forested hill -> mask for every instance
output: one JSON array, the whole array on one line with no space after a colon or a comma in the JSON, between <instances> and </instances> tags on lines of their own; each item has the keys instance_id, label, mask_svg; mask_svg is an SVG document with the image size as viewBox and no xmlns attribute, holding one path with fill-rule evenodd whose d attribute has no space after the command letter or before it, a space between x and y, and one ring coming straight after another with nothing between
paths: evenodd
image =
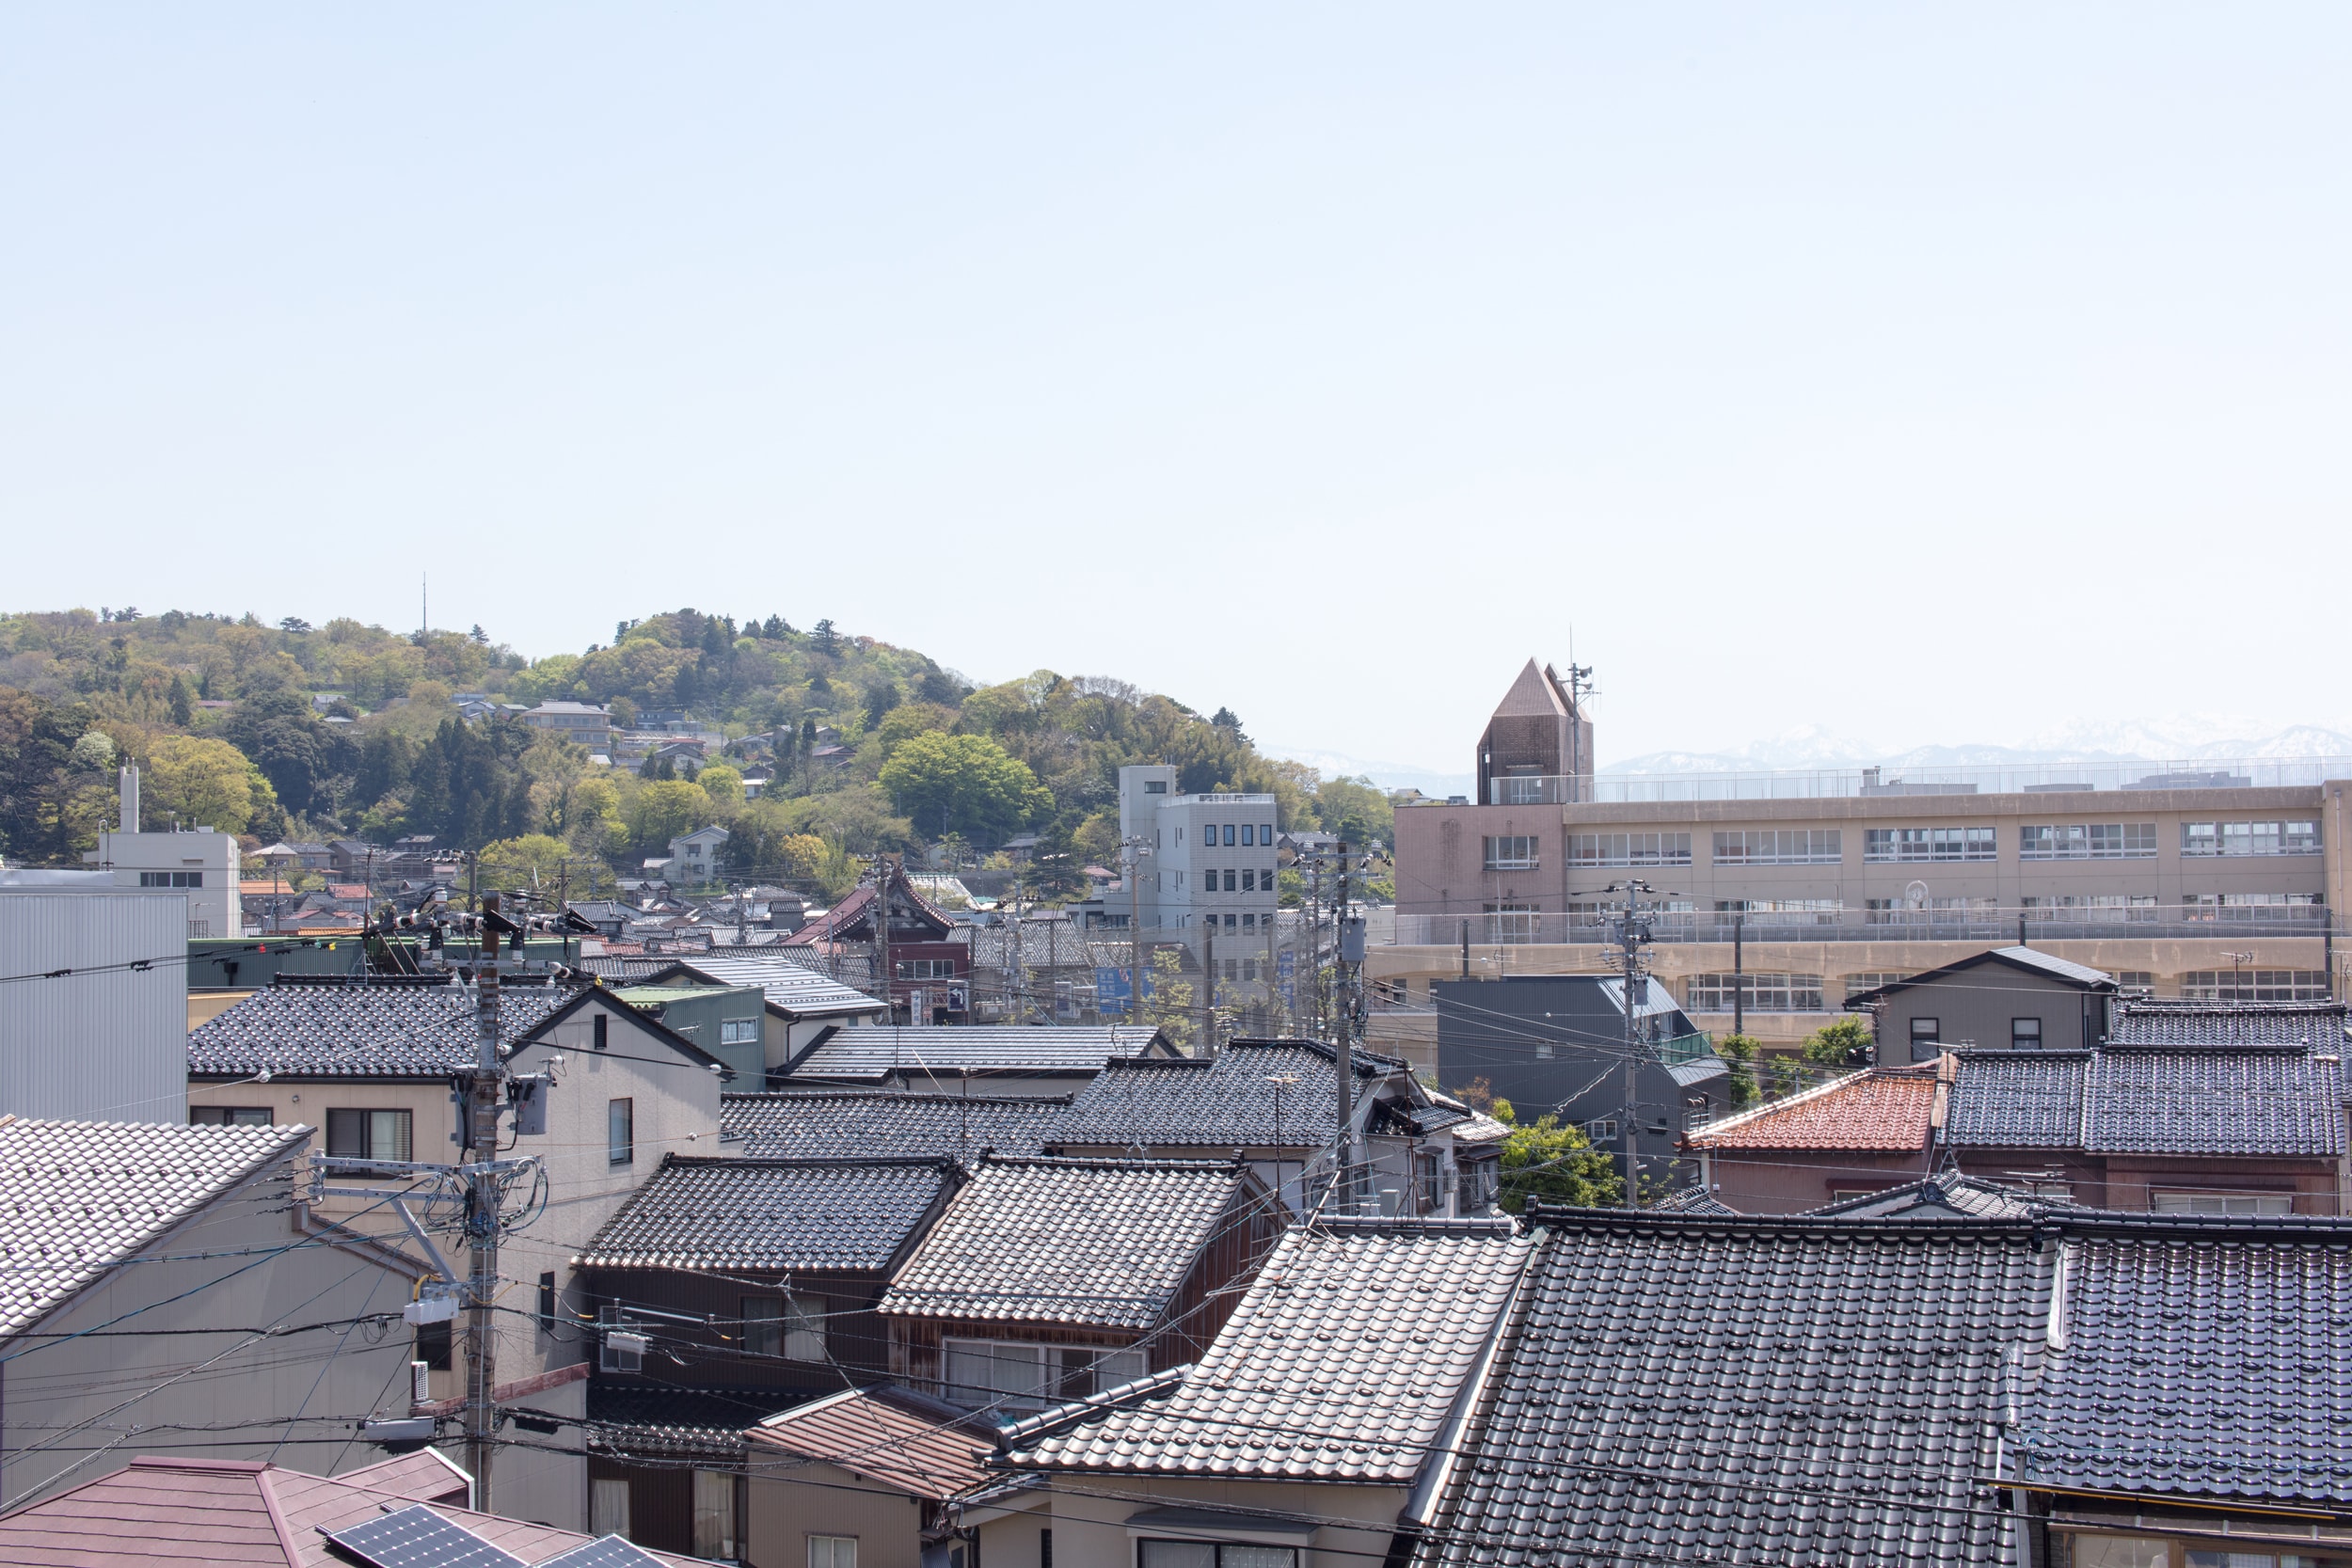
<instances>
[{"instance_id":1,"label":"forested hill","mask_svg":"<svg viewBox=\"0 0 2352 1568\"><path fill-rule=\"evenodd\" d=\"M0 616L0 852L11 864L71 863L112 817L118 762L142 766L144 827L199 822L261 839L435 835L441 846L565 863L591 884L692 827L723 823L737 873L841 885L861 857L948 840L977 853L1025 829L1041 833L1053 866L1115 855L1117 768L1143 761L1175 765L1183 790L1242 789L1274 792L1284 822L1387 837L1390 803L1375 789L1259 754L1229 708L1209 714L1109 678L1037 673L980 687L919 652L839 631L829 620L801 630L776 616L743 623L686 609L620 624L611 642L531 661L485 631L401 634L363 624L88 610ZM460 721L452 698L469 691L524 705L559 698L611 705L619 728L647 714L686 710L728 736L727 754L682 778L594 767L582 752L501 717ZM752 768L776 775L767 798L744 801L739 780Z\"/></svg>"}]
</instances>

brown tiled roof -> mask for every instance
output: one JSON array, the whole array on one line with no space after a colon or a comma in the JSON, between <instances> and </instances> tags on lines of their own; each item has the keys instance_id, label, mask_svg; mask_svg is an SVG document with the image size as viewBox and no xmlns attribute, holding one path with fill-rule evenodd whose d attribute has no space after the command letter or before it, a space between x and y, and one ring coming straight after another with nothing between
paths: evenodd
<instances>
[{"instance_id":1,"label":"brown tiled roof","mask_svg":"<svg viewBox=\"0 0 2352 1568\"><path fill-rule=\"evenodd\" d=\"M989 1477L986 1461L996 1446L990 1424L956 1407L905 1389L888 1386L843 1391L768 1418L745 1433L756 1454L764 1450L829 1463L889 1486L943 1500Z\"/></svg>"},{"instance_id":2,"label":"brown tiled roof","mask_svg":"<svg viewBox=\"0 0 2352 1568\"><path fill-rule=\"evenodd\" d=\"M417 1455L329 1479L256 1462L140 1457L126 1467L0 1517L0 1560L17 1568L108 1568L150 1562L182 1568L350 1568L318 1531L359 1524L380 1516L388 1505L426 1502L442 1517L526 1562L538 1563L592 1539L580 1533L467 1510L445 1502L453 1478L449 1467ZM693 1568L694 1560L657 1553L656 1557L679 1568Z\"/></svg>"},{"instance_id":3,"label":"brown tiled roof","mask_svg":"<svg viewBox=\"0 0 2352 1568\"><path fill-rule=\"evenodd\" d=\"M1774 1103L1715 1122L1691 1134L1690 1144L1707 1148L1823 1149L1911 1152L1927 1147L1937 1085L1931 1070L1873 1069L1852 1074Z\"/></svg>"}]
</instances>

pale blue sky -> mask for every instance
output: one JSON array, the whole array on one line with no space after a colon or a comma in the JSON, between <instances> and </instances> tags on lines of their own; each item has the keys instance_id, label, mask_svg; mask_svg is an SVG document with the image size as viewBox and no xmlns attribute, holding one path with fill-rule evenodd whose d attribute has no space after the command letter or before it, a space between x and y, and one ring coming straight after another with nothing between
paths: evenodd
<instances>
[{"instance_id":1,"label":"pale blue sky","mask_svg":"<svg viewBox=\"0 0 2352 1568\"><path fill-rule=\"evenodd\" d=\"M2017 738L2078 716L2210 710L2340 722L2352 356L2352 11L2341 7L1346 7L1308 8L14 8L0 22L0 604L105 604L414 622L417 569L430 566L437 623L483 625L533 655L609 639L616 618L675 606L834 621L996 680L1040 666L1119 675L1244 718L1261 737L1457 771L1490 705L1528 654L1598 665L1602 755L1726 746L1808 721L1899 744Z\"/></svg>"}]
</instances>

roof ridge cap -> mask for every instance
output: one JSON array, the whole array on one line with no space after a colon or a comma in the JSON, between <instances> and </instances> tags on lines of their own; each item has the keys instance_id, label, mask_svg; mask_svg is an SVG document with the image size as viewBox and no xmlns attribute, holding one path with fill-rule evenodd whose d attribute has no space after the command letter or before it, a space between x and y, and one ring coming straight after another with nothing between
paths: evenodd
<instances>
[{"instance_id":1,"label":"roof ridge cap","mask_svg":"<svg viewBox=\"0 0 2352 1568\"><path fill-rule=\"evenodd\" d=\"M1877 1075L1877 1069L1864 1068L1776 1101L1754 1107L1704 1126L1691 1134L1694 1139L1712 1135L1824 1096L1832 1091Z\"/></svg>"}]
</instances>

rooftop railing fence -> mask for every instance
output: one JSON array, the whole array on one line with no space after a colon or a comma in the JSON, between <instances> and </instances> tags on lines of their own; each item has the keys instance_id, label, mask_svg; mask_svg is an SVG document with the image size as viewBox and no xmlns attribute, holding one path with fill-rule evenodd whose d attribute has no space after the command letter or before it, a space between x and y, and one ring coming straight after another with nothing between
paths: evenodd
<instances>
[{"instance_id":1,"label":"rooftop railing fence","mask_svg":"<svg viewBox=\"0 0 2352 1568\"><path fill-rule=\"evenodd\" d=\"M2231 788L2314 786L2327 780L2352 778L2352 756L2311 756L2277 758L2094 761L2054 763L1857 768L1743 772L1604 773L1582 778L1560 775L1500 776L1489 781L1486 804L1645 803L1994 794L2058 794L2135 789L2173 791Z\"/></svg>"}]
</instances>

